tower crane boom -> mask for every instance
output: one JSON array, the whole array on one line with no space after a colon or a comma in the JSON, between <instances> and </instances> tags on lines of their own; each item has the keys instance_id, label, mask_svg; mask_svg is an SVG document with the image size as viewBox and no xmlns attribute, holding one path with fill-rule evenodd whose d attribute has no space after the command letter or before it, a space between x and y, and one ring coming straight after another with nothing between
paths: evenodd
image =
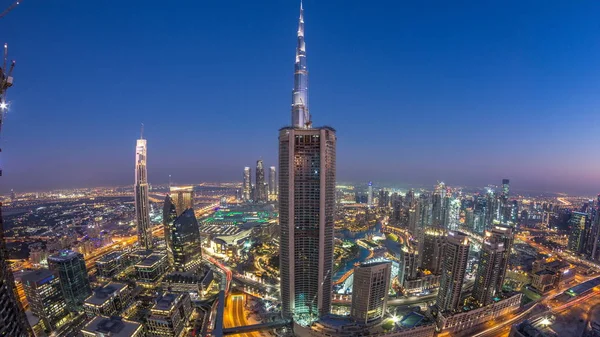
<instances>
[{"instance_id":1,"label":"tower crane boom","mask_svg":"<svg viewBox=\"0 0 600 337\"><path fill-rule=\"evenodd\" d=\"M18 0L13 3L1 13L0 14L0 18L4 17L6 15L21 3L24 0Z\"/></svg>"}]
</instances>

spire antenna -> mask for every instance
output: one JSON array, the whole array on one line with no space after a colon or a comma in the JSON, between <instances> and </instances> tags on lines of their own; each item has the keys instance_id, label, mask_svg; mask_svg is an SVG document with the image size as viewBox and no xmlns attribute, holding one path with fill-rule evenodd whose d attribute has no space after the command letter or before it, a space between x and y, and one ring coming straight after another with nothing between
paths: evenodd
<instances>
[{"instance_id":1,"label":"spire antenna","mask_svg":"<svg viewBox=\"0 0 600 337\"><path fill-rule=\"evenodd\" d=\"M144 124L142 122L141 124L141 128L140 139L143 139L144 128Z\"/></svg>"},{"instance_id":2,"label":"spire antenna","mask_svg":"<svg viewBox=\"0 0 600 337\"><path fill-rule=\"evenodd\" d=\"M303 1L301 0L300 3L300 13L298 22L297 41L295 66L293 95L292 108L292 126L295 128L311 128L311 117L309 112L308 95L308 69L306 63L306 48L304 36L304 16Z\"/></svg>"}]
</instances>

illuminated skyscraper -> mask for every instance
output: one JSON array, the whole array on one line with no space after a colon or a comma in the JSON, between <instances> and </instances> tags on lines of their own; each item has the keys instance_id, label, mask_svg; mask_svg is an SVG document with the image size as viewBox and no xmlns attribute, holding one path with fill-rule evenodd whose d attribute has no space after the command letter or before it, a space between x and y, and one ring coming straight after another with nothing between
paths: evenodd
<instances>
[{"instance_id":1,"label":"illuminated skyscraper","mask_svg":"<svg viewBox=\"0 0 600 337\"><path fill-rule=\"evenodd\" d=\"M280 244L280 257L282 312L283 317L293 317L298 324L308 324L320 316L329 314L331 306L333 262L333 245L336 169L336 131L330 127L312 128L308 114L307 97L307 76L305 54L303 10L301 6L298 34L298 45L296 55L296 68L292 112L292 120L293 126L282 128L279 133L279 189L281 237Z\"/></svg>"},{"instance_id":2,"label":"illuminated skyscraper","mask_svg":"<svg viewBox=\"0 0 600 337\"><path fill-rule=\"evenodd\" d=\"M481 306L491 304L494 297L501 293L504 281L513 240L513 235L511 227L500 226L496 226L490 231L486 231L484 238L484 243L482 246L478 270L473 290L473 296Z\"/></svg>"},{"instance_id":3,"label":"illuminated skyscraper","mask_svg":"<svg viewBox=\"0 0 600 337\"><path fill-rule=\"evenodd\" d=\"M442 275L440 281L440 285L436 302L437 308L443 312L453 312L459 310L461 303L462 286L464 281L467 265L470 245L467 234L459 232L449 232L445 242L442 258Z\"/></svg>"},{"instance_id":4,"label":"illuminated skyscraper","mask_svg":"<svg viewBox=\"0 0 600 337\"><path fill-rule=\"evenodd\" d=\"M569 221L570 233L569 231L568 244L567 249L571 251L572 253L577 254L581 252L583 244L583 235L585 227L587 214L580 212L573 212Z\"/></svg>"},{"instance_id":5,"label":"illuminated skyscraper","mask_svg":"<svg viewBox=\"0 0 600 337\"><path fill-rule=\"evenodd\" d=\"M90 286L88 275L84 258L82 254L68 250L64 250L55 255L48 257L48 263L51 270L58 274L64 298L70 311L81 311L83 303L88 296L92 293Z\"/></svg>"},{"instance_id":6,"label":"illuminated skyscraper","mask_svg":"<svg viewBox=\"0 0 600 337\"><path fill-rule=\"evenodd\" d=\"M136 149L135 180L135 202L136 220L138 235L138 244L146 249L152 249L152 233L150 229L149 203L149 199L148 195L149 191L149 187L147 179L147 141L143 137L143 126L141 138L137 140Z\"/></svg>"},{"instance_id":7,"label":"illuminated skyscraper","mask_svg":"<svg viewBox=\"0 0 600 337\"><path fill-rule=\"evenodd\" d=\"M276 181L277 183L276 174L276 169L275 165L270 167L269 180L269 194L271 195L270 199L276 200L277 192L278 194L277 186Z\"/></svg>"},{"instance_id":8,"label":"illuminated skyscraper","mask_svg":"<svg viewBox=\"0 0 600 337\"><path fill-rule=\"evenodd\" d=\"M170 195L167 195L163 206L163 224L165 240L167 255L169 262L170 266L174 267L174 258L171 239L171 229L173 226L174 222L177 217L177 213L175 205Z\"/></svg>"},{"instance_id":9,"label":"illuminated skyscraper","mask_svg":"<svg viewBox=\"0 0 600 337\"><path fill-rule=\"evenodd\" d=\"M256 177L255 184L256 182L255 190L256 188L255 202L267 202L267 195L266 191L265 178L263 162L262 160L258 160L256 166Z\"/></svg>"},{"instance_id":10,"label":"illuminated skyscraper","mask_svg":"<svg viewBox=\"0 0 600 337\"><path fill-rule=\"evenodd\" d=\"M368 185L367 205L368 207L372 207L373 205L373 189L372 182L369 182Z\"/></svg>"},{"instance_id":11,"label":"illuminated skyscraper","mask_svg":"<svg viewBox=\"0 0 600 337\"><path fill-rule=\"evenodd\" d=\"M390 283L391 269L391 262L365 262L354 268L354 276L352 296L351 317L354 321L360 324L373 324L379 322L386 313L387 303Z\"/></svg>"},{"instance_id":12,"label":"illuminated skyscraper","mask_svg":"<svg viewBox=\"0 0 600 337\"><path fill-rule=\"evenodd\" d=\"M243 191L242 193L244 202L245 201L250 201L251 199L252 190L251 177L251 169L250 167L246 167L244 168L243 181Z\"/></svg>"},{"instance_id":13,"label":"illuminated skyscraper","mask_svg":"<svg viewBox=\"0 0 600 337\"><path fill-rule=\"evenodd\" d=\"M54 331L60 321L65 319L68 314L66 303L62 291L59 279L49 269L38 269L40 270L29 271L25 273L21 279L30 309L33 314L42 321L45 331Z\"/></svg>"},{"instance_id":14,"label":"illuminated skyscraper","mask_svg":"<svg viewBox=\"0 0 600 337\"><path fill-rule=\"evenodd\" d=\"M200 265L201 259L201 241L198 222L192 208L188 208L178 217L172 221L169 230L169 238L168 236L169 245L174 262L173 266L176 271L185 272L193 270Z\"/></svg>"},{"instance_id":15,"label":"illuminated skyscraper","mask_svg":"<svg viewBox=\"0 0 600 337\"><path fill-rule=\"evenodd\" d=\"M444 231L437 229L427 229L418 232L419 237L418 242L418 255L420 268L424 270L428 270L433 274L437 275L441 273L441 266L444 242Z\"/></svg>"},{"instance_id":16,"label":"illuminated skyscraper","mask_svg":"<svg viewBox=\"0 0 600 337\"><path fill-rule=\"evenodd\" d=\"M176 210L177 216L180 216L186 209L193 208L194 202L194 190L193 186L172 186L170 189L170 194L171 198Z\"/></svg>"}]
</instances>

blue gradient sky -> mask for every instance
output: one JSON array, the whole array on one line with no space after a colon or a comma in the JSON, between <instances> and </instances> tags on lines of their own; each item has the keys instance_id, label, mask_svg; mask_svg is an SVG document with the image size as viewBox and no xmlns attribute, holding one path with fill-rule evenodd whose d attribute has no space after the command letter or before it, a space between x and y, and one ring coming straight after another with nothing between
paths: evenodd
<instances>
[{"instance_id":1,"label":"blue gradient sky","mask_svg":"<svg viewBox=\"0 0 600 337\"><path fill-rule=\"evenodd\" d=\"M310 83L311 112L316 125L333 125L338 131L338 180L434 184L437 179L456 185L488 185L510 177L513 188L590 193L600 191L599 121L600 85L600 2L536 1L417 1L306 0L306 34ZM268 166L276 164L278 128L289 123L298 1L290 0L220 1L93 1L59 0L55 1L26 1L0 22L1 40L9 43L11 57L17 59L15 87L8 93L13 105L3 128L2 191L133 183L134 148L140 122L144 122L149 146L149 180L163 184L171 173L177 183L205 180L240 180L243 166L253 166L260 156ZM0 5L7 6L12 1L2 0Z\"/></svg>"}]
</instances>

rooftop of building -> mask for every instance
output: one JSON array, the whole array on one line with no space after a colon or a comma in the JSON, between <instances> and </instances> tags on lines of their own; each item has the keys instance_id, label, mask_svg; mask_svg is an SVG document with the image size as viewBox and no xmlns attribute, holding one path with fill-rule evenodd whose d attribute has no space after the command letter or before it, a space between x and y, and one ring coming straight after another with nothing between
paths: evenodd
<instances>
[{"instance_id":1,"label":"rooftop of building","mask_svg":"<svg viewBox=\"0 0 600 337\"><path fill-rule=\"evenodd\" d=\"M571 296L577 296L590 290L600 285L600 277L599 277L592 279L585 282L577 285L565 291L565 293Z\"/></svg>"},{"instance_id":2,"label":"rooftop of building","mask_svg":"<svg viewBox=\"0 0 600 337\"><path fill-rule=\"evenodd\" d=\"M404 316L397 322L396 323L396 327L400 329L405 329L412 328L425 324L431 323L431 321L425 316L421 314L414 311Z\"/></svg>"},{"instance_id":3,"label":"rooftop of building","mask_svg":"<svg viewBox=\"0 0 600 337\"><path fill-rule=\"evenodd\" d=\"M196 284L210 284L214 278L214 274L212 270L209 269L206 273L200 275L196 273L190 272L174 272L167 274L163 280L164 282L173 283Z\"/></svg>"},{"instance_id":4,"label":"rooftop of building","mask_svg":"<svg viewBox=\"0 0 600 337\"><path fill-rule=\"evenodd\" d=\"M128 286L121 283L112 283L112 282L102 287L100 287L94 290L92 295L88 297L85 301L86 304L90 304L92 305L99 306L109 301L111 296L116 293L120 292Z\"/></svg>"},{"instance_id":5,"label":"rooftop of building","mask_svg":"<svg viewBox=\"0 0 600 337\"><path fill-rule=\"evenodd\" d=\"M84 332L97 335L101 335L115 337L128 337L133 336L136 332L141 331L143 327L140 323L125 320L119 317L109 317L97 316L87 323L82 330Z\"/></svg>"},{"instance_id":6,"label":"rooftop of building","mask_svg":"<svg viewBox=\"0 0 600 337\"><path fill-rule=\"evenodd\" d=\"M122 251L114 251L100 257L97 261L97 263L106 263L111 262L115 260L120 259L126 255L128 254Z\"/></svg>"},{"instance_id":7,"label":"rooftop of building","mask_svg":"<svg viewBox=\"0 0 600 337\"><path fill-rule=\"evenodd\" d=\"M148 256L140 262L136 264L136 267L145 268L152 267L160 263L160 261L166 259L166 255L162 253L152 253L152 254Z\"/></svg>"},{"instance_id":8,"label":"rooftop of building","mask_svg":"<svg viewBox=\"0 0 600 337\"><path fill-rule=\"evenodd\" d=\"M72 259L83 257L80 253L69 250L61 250L56 254L49 256L48 259L57 262L64 262L74 260Z\"/></svg>"},{"instance_id":9,"label":"rooftop of building","mask_svg":"<svg viewBox=\"0 0 600 337\"><path fill-rule=\"evenodd\" d=\"M48 269L37 269L39 270L27 271L21 276L21 280L23 284L43 284L55 278L53 272Z\"/></svg>"},{"instance_id":10,"label":"rooftop of building","mask_svg":"<svg viewBox=\"0 0 600 337\"><path fill-rule=\"evenodd\" d=\"M361 263L360 264L359 266L362 267L373 267L381 265L385 265L390 264L391 266L391 261L383 259L371 259L373 260L368 260Z\"/></svg>"},{"instance_id":11,"label":"rooftop of building","mask_svg":"<svg viewBox=\"0 0 600 337\"><path fill-rule=\"evenodd\" d=\"M170 311L178 301L183 295L179 294L169 293L164 293L160 295L155 299L155 302L152 308L153 311L157 310L162 311Z\"/></svg>"},{"instance_id":12,"label":"rooftop of building","mask_svg":"<svg viewBox=\"0 0 600 337\"><path fill-rule=\"evenodd\" d=\"M539 276L546 275L555 275L555 273L549 270L545 269L541 270L535 273L535 274Z\"/></svg>"},{"instance_id":13,"label":"rooftop of building","mask_svg":"<svg viewBox=\"0 0 600 337\"><path fill-rule=\"evenodd\" d=\"M320 129L336 132L336 131L333 127L329 126L324 126L307 128L303 128L291 126L286 126L279 129L280 133L281 131L290 130L304 131L317 130L322 130Z\"/></svg>"}]
</instances>

